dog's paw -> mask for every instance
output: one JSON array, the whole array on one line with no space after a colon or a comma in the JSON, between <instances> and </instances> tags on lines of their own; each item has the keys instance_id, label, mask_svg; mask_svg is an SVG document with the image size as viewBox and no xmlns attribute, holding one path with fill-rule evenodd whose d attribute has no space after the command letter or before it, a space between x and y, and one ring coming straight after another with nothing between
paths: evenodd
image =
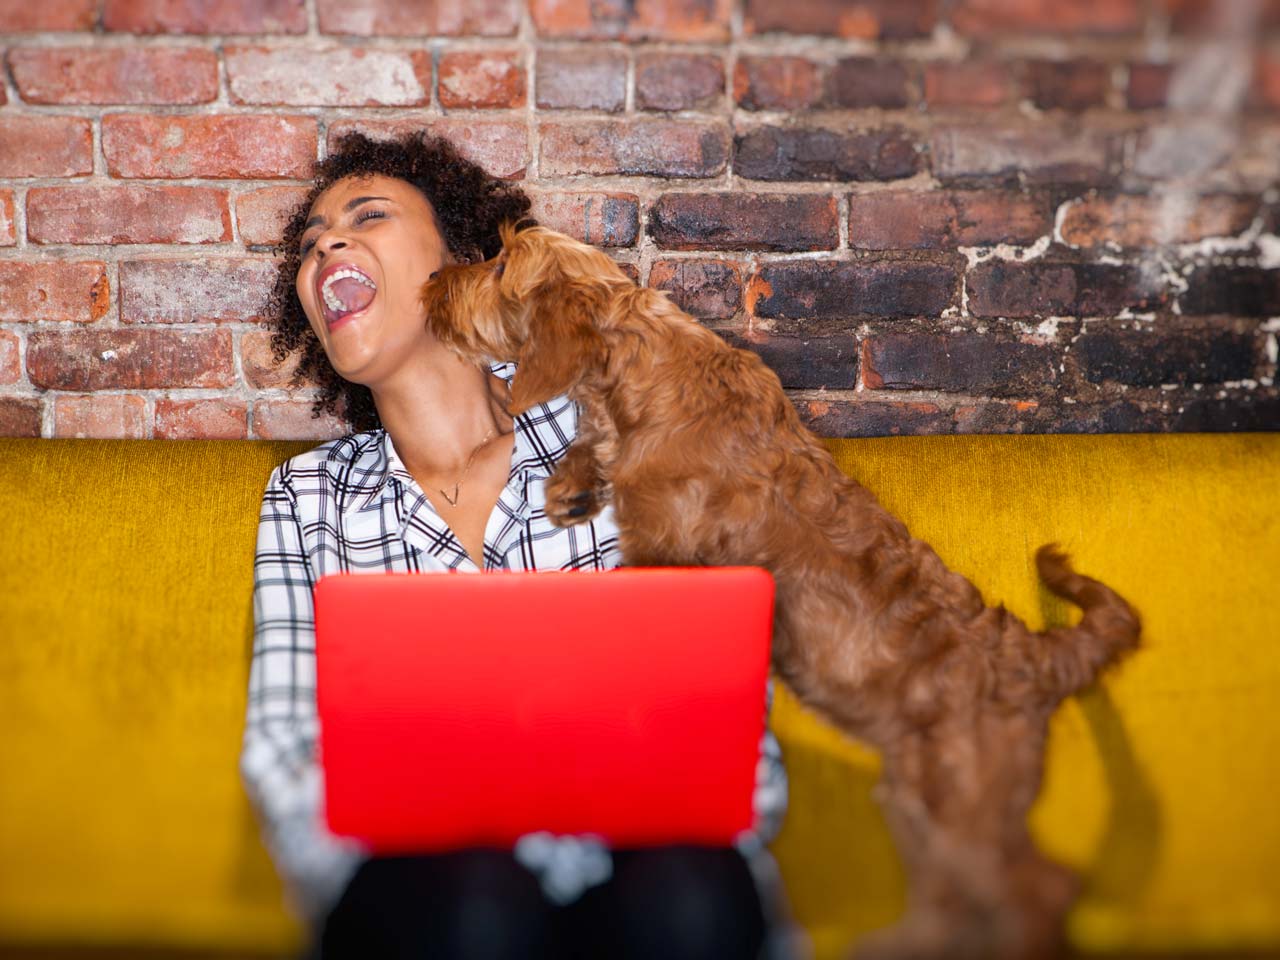
<instances>
[{"instance_id":1,"label":"dog's paw","mask_svg":"<svg viewBox=\"0 0 1280 960\"><path fill-rule=\"evenodd\" d=\"M555 527L567 527L590 521L600 513L604 505L604 490L600 487L582 488L568 479L555 475L547 481L545 489L546 499L544 510L547 517Z\"/></svg>"}]
</instances>

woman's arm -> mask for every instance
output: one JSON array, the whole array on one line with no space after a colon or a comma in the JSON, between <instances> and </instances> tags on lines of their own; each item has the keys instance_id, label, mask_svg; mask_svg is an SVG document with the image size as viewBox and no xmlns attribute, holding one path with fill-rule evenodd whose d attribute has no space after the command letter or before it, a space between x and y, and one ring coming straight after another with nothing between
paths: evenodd
<instances>
[{"instance_id":1,"label":"woman's arm","mask_svg":"<svg viewBox=\"0 0 1280 960\"><path fill-rule=\"evenodd\" d=\"M323 781L316 750L318 726L315 703L315 656L312 593L314 579L303 544L301 527L286 465L273 472L262 500L254 571L254 642L240 770L243 782L260 819L264 839L296 909L312 926L321 923L366 855L359 843L330 834L322 818Z\"/></svg>"}]
</instances>

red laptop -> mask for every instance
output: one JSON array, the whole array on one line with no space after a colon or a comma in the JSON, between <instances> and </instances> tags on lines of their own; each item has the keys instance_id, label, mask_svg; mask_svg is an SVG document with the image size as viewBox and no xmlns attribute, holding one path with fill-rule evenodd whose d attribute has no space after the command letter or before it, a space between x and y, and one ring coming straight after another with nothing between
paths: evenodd
<instances>
[{"instance_id":1,"label":"red laptop","mask_svg":"<svg viewBox=\"0 0 1280 960\"><path fill-rule=\"evenodd\" d=\"M727 844L752 823L752 797L761 736L772 621L773 581L758 568L626 569L596 573L370 574L326 576L315 587L317 691L328 822L334 833L359 838L377 853L431 852L476 845L507 846L531 831L598 835L616 847L677 843Z\"/></svg>"}]
</instances>

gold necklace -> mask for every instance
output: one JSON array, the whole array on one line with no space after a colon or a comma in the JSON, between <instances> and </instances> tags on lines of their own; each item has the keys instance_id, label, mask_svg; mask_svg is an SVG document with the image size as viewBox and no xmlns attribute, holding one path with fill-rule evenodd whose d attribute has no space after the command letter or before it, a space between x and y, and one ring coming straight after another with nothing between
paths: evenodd
<instances>
[{"instance_id":1,"label":"gold necklace","mask_svg":"<svg viewBox=\"0 0 1280 960\"><path fill-rule=\"evenodd\" d=\"M437 488L442 495L451 506L457 506L460 491L460 487L467 475L477 455L498 433L495 427L473 450L465 464L462 472L455 484L452 497L443 489Z\"/></svg>"}]
</instances>

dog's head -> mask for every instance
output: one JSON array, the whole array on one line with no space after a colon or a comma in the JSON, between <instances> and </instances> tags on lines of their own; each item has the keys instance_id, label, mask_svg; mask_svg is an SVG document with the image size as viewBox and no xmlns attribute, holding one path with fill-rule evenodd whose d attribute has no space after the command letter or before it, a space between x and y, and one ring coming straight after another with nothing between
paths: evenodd
<instances>
[{"instance_id":1,"label":"dog's head","mask_svg":"<svg viewBox=\"0 0 1280 960\"><path fill-rule=\"evenodd\" d=\"M517 361L518 369L512 384L512 411L513 415L570 390L605 360L605 345L596 324L607 307L612 289L629 281L609 257L592 247L544 227L519 228L505 223L501 229L503 249L494 259L475 264L446 265L424 286L421 298L428 326L437 338L469 361Z\"/></svg>"}]
</instances>

